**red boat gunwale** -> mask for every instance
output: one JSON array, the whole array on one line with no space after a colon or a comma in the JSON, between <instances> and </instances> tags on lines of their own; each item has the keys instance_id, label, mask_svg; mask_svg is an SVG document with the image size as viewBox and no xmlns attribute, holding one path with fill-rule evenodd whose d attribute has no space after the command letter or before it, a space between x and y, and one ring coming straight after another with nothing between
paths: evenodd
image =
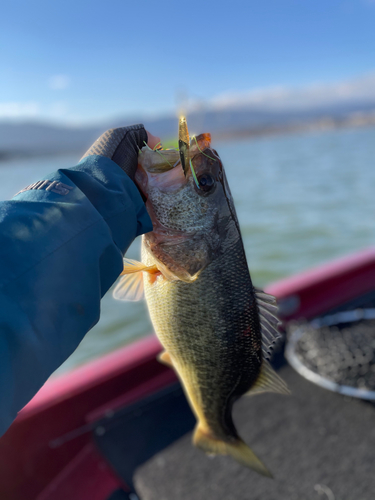
<instances>
[{"instance_id":1,"label":"red boat gunwale","mask_svg":"<svg viewBox=\"0 0 375 500\"><path fill-rule=\"evenodd\" d=\"M124 486L97 451L91 437L92 424L110 410L133 403L177 381L174 373L155 359L162 348L155 336L150 336L58 377L50 379L22 411L7 432L0 440L0 498L10 500L48 500L77 499L105 500L117 487ZM292 298L293 308L284 316L287 320L300 317L310 318L375 289L375 249L369 249L354 255L340 259L267 286L266 291L276 296L282 305Z\"/></svg>"}]
</instances>

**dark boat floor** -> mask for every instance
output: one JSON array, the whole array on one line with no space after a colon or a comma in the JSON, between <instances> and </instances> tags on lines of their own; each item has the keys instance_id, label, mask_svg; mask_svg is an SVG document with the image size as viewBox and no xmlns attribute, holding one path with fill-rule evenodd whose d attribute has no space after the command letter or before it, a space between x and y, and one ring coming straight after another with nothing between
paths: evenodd
<instances>
[{"instance_id":1,"label":"dark boat floor","mask_svg":"<svg viewBox=\"0 0 375 500\"><path fill-rule=\"evenodd\" d=\"M280 351L273 361L282 366L279 372L293 392L291 396L268 394L242 398L234 407L234 418L239 434L274 474L274 480L265 478L241 466L229 457L208 457L191 444L191 431L196 423L178 384L117 413L111 418L99 422L95 440L100 450L123 480L134 488L141 500L360 500L373 500L375 496L375 404L333 393L306 381L286 364ZM333 309L330 313L362 307L375 307L375 291ZM119 492L119 498L137 499Z\"/></svg>"},{"instance_id":2,"label":"dark boat floor","mask_svg":"<svg viewBox=\"0 0 375 500\"><path fill-rule=\"evenodd\" d=\"M274 474L274 480L265 478L241 466L229 457L209 457L192 446L190 432L146 461L135 470L134 479L135 488L141 500L225 500L249 499L254 500L373 500L375 492L375 405L339 395L318 387L303 379L289 367L284 365L279 372L291 389L292 396L268 394L242 398L235 406L234 417L239 434ZM116 424L96 442L121 475L125 475L121 459L126 451L131 453L133 446L127 448L127 425L123 422L125 426ZM191 415L182 407L184 403L175 396L178 413L174 419L175 425L187 425L191 428ZM155 421L150 433L156 435L161 431ZM106 440L111 442L111 448L105 445ZM118 446L115 454L113 445ZM184 424L185 417L189 421Z\"/></svg>"}]
</instances>

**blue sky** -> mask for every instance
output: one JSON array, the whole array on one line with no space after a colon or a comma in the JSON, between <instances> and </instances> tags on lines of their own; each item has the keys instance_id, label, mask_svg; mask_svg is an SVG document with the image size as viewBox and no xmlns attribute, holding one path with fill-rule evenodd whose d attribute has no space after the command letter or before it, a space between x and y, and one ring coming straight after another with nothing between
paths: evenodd
<instances>
[{"instance_id":1,"label":"blue sky","mask_svg":"<svg viewBox=\"0 0 375 500\"><path fill-rule=\"evenodd\" d=\"M13 0L3 4L0 23L0 118L9 117L21 119L25 117L64 122L85 123L114 117L148 115L173 112L182 97L207 102L223 94L233 94L274 87L299 87L319 83L338 82L375 72L375 0L257 0L220 2L208 0L199 2L105 0L24 1Z\"/></svg>"}]
</instances>

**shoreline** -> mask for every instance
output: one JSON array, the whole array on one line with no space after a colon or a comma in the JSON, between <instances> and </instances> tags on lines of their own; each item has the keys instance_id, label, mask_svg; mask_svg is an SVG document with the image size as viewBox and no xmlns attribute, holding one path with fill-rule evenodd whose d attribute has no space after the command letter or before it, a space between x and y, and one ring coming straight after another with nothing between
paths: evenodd
<instances>
[{"instance_id":1,"label":"shoreline","mask_svg":"<svg viewBox=\"0 0 375 500\"><path fill-rule=\"evenodd\" d=\"M375 113L369 114L355 114L345 118L333 118L329 116L321 118L316 120L303 122L285 123L281 125L272 125L256 127L213 132L212 135L215 141L220 141L224 142L234 140L239 140L279 135L287 135L295 133L324 132L353 128L370 128L375 127ZM4 162L19 159L54 156L64 156L72 154L82 155L86 145L79 149L76 147L69 149L39 150L0 150L0 165ZM166 138L163 142L166 146L171 147L177 144L177 139Z\"/></svg>"},{"instance_id":2,"label":"shoreline","mask_svg":"<svg viewBox=\"0 0 375 500\"><path fill-rule=\"evenodd\" d=\"M331 117L327 117L312 121L286 124L280 125L271 125L263 127L237 130L225 132L215 132L212 134L216 140L223 141L252 138L264 137L278 135L287 135L295 133L326 132L335 130L350 129L371 128L375 127L375 112L374 114L361 116L353 116L341 119L336 119Z\"/></svg>"}]
</instances>

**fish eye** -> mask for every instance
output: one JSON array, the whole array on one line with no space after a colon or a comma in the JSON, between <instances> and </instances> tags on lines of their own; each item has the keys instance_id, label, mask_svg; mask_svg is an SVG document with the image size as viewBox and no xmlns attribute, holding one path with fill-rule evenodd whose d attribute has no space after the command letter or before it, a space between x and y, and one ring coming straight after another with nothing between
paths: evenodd
<instances>
[{"instance_id":1,"label":"fish eye","mask_svg":"<svg viewBox=\"0 0 375 500\"><path fill-rule=\"evenodd\" d=\"M209 173L204 173L199 177L198 181L199 185L199 190L203 191L205 193L211 192L216 183L214 177Z\"/></svg>"}]
</instances>

